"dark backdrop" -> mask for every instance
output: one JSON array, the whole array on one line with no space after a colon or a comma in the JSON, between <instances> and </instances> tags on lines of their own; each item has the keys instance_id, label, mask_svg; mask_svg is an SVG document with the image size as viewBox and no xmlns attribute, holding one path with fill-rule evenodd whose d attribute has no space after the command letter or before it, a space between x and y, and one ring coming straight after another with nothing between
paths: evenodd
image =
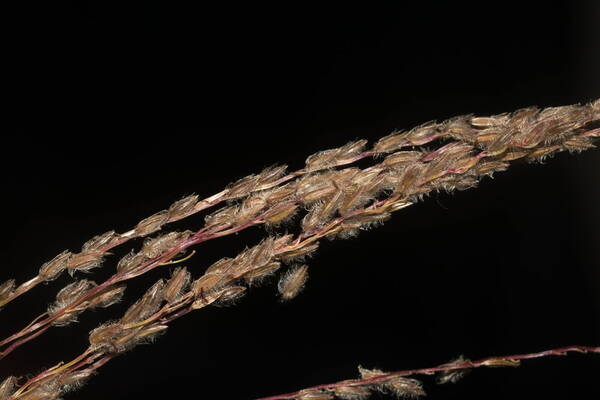
<instances>
[{"instance_id":1,"label":"dark backdrop","mask_svg":"<svg viewBox=\"0 0 600 400\"><path fill-rule=\"evenodd\" d=\"M134 5L89 1L19 9L10 14L3 46L4 113L1 266L0 281L13 277L21 282L33 276L40 265L64 249L77 250L86 239L110 229L122 231L186 194L212 195L234 180L280 161L298 169L307 155L358 138L376 139L394 130L467 113L487 115L531 105L552 106L589 101L600 96L600 7L594 2L546 2L536 7L495 2L464 6L429 3L390 8L341 5L335 8L299 3L276 6L225 4L219 9L145 1ZM570 344L600 345L600 188L600 152L593 150L577 155L561 154L542 165L519 165L465 193L432 195L424 202L397 213L386 225L349 241L326 242L310 263L311 277L304 293L287 305L276 301L274 281L255 290L235 307L201 310L173 323L167 335L110 362L86 386L66 399L254 398L356 376L357 365L393 370L437 365L461 354L471 358L533 351ZM437 387L426 378L430 399L531 399L598 398L599 357L574 355L568 358L531 361L516 369L479 370L455 386ZM0 379L9 374L27 375L79 354L87 344L87 332L103 320L118 317L154 280L169 275L166 267L132 282L124 302L110 309L84 314L74 327L53 329L0 362ZM0 313L0 336L5 336L45 309L58 289L72 280L65 276L15 301ZM187 264L197 278L208 264L256 243L266 232L254 227L236 236L205 243ZM110 275L116 259L127 249L120 249L93 278L100 281ZM203 216L194 216L177 228L201 227Z\"/></svg>"}]
</instances>

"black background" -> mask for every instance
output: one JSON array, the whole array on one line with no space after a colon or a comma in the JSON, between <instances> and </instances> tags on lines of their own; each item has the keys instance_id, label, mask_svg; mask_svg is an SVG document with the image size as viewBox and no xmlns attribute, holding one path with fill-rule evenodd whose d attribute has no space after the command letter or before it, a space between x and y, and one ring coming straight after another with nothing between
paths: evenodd
<instances>
[{"instance_id":1,"label":"black background","mask_svg":"<svg viewBox=\"0 0 600 400\"><path fill-rule=\"evenodd\" d=\"M112 228L120 232L186 194L213 195L233 180L280 162L299 169L307 155L362 137L372 142L391 131L467 113L486 115L533 105L552 106L589 101L600 96L600 6L595 2L546 2L539 6L490 2L466 6L427 3L390 8L341 5L335 8L298 3L275 6L223 4L221 9L146 2L124 4L92 1L16 10L8 18L3 49L4 118L1 264L0 281L14 277L20 282L34 276L39 266L64 249L77 250L86 239ZM306 290L294 301L282 305L275 296L275 281L255 290L235 307L201 310L173 323L167 335L110 362L86 386L66 399L254 398L357 376L356 365L392 370L433 366L463 354L471 358L527 352L571 344L600 345L600 188L600 152L593 150L577 155L561 154L542 165L521 164L484 182L476 189L451 195L437 194L400 212L384 226L349 241L327 242L309 262L311 274ZM430 378L424 378L431 399L598 398L599 356L577 356L531 361L516 369L478 370L456 386L435 386ZM63 360L69 360L86 348L88 331L106 319L115 318L156 279L169 275L166 267L131 283L124 302L107 310L85 313L75 327L53 329L0 362L0 379L11 373L26 377ZM72 280L65 276L14 301L0 316L0 336L4 337L44 310L58 289ZM187 265L198 277L204 268L222 256L233 256L265 235L264 229L252 228L235 236L203 244ZM130 247L118 250L92 278L100 282L111 274L116 259ZM198 214L175 228L199 228L203 218Z\"/></svg>"}]
</instances>

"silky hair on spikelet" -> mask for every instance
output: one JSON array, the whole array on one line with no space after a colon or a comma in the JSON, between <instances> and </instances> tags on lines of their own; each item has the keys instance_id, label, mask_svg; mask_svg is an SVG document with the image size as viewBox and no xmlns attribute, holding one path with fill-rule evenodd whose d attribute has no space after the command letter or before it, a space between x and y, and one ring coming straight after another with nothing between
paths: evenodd
<instances>
[{"instance_id":1,"label":"silky hair on spikelet","mask_svg":"<svg viewBox=\"0 0 600 400\"><path fill-rule=\"evenodd\" d=\"M281 278L278 285L278 289L282 301L288 301L296 297L304 287L308 277L308 265L292 266Z\"/></svg>"}]
</instances>

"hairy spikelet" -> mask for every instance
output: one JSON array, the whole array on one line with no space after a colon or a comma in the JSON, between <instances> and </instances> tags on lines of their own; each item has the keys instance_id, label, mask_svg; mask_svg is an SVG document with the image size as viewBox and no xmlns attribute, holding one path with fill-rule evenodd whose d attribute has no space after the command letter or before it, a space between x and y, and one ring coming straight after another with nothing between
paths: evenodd
<instances>
[{"instance_id":1,"label":"hairy spikelet","mask_svg":"<svg viewBox=\"0 0 600 400\"><path fill-rule=\"evenodd\" d=\"M134 230L136 236L140 237L149 235L161 229L164 224L168 222L169 215L167 210L163 210L141 221L137 225Z\"/></svg>"},{"instance_id":2,"label":"hairy spikelet","mask_svg":"<svg viewBox=\"0 0 600 400\"><path fill-rule=\"evenodd\" d=\"M297 400L332 400L335 398L331 393L321 390L304 390L297 396Z\"/></svg>"},{"instance_id":3,"label":"hairy spikelet","mask_svg":"<svg viewBox=\"0 0 600 400\"><path fill-rule=\"evenodd\" d=\"M15 280L14 279L10 279L0 284L0 301L1 301L8 298L13 294L16 284Z\"/></svg>"},{"instance_id":4,"label":"hairy spikelet","mask_svg":"<svg viewBox=\"0 0 600 400\"><path fill-rule=\"evenodd\" d=\"M470 370L465 368L463 369L454 369L438 372L436 380L437 384L455 383L462 379ZM463 364L469 361L468 359L461 355L461 356L454 360L446 364L441 365L450 367Z\"/></svg>"},{"instance_id":5,"label":"hairy spikelet","mask_svg":"<svg viewBox=\"0 0 600 400\"><path fill-rule=\"evenodd\" d=\"M48 314L51 316L68 306L76 300L88 290L96 285L93 281L85 280L76 281L68 285L58 292L54 303L48 307ZM77 321L77 317L89 304L89 302L85 302L78 307L63 314L51 323L55 326L65 326L73 322Z\"/></svg>"},{"instance_id":6,"label":"hairy spikelet","mask_svg":"<svg viewBox=\"0 0 600 400\"><path fill-rule=\"evenodd\" d=\"M109 244L118 237L115 231L112 230L96 236L86 242L82 247L82 252L91 252L100 250L103 247Z\"/></svg>"},{"instance_id":7,"label":"hairy spikelet","mask_svg":"<svg viewBox=\"0 0 600 400\"><path fill-rule=\"evenodd\" d=\"M150 287L143 297L131 306L125 313L120 322L125 325L140 321L155 313L159 308L163 300L164 289L165 283L162 279L155 283L152 287Z\"/></svg>"},{"instance_id":8,"label":"hairy spikelet","mask_svg":"<svg viewBox=\"0 0 600 400\"><path fill-rule=\"evenodd\" d=\"M137 253L132 250L120 259L117 265L117 272L123 273L134 270L142 264L146 260L146 256L141 252Z\"/></svg>"},{"instance_id":9,"label":"hairy spikelet","mask_svg":"<svg viewBox=\"0 0 600 400\"><path fill-rule=\"evenodd\" d=\"M180 219L186 217L194 208L198 202L200 196L196 195L190 195L179 200L175 202L171 205L167 211L169 220L172 221Z\"/></svg>"},{"instance_id":10,"label":"hairy spikelet","mask_svg":"<svg viewBox=\"0 0 600 400\"><path fill-rule=\"evenodd\" d=\"M58 255L48 262L42 265L39 271L38 275L42 280L47 281L51 281L55 279L67 268L67 264L69 260L72 256L72 253L68 251L64 251Z\"/></svg>"},{"instance_id":11,"label":"hairy spikelet","mask_svg":"<svg viewBox=\"0 0 600 400\"><path fill-rule=\"evenodd\" d=\"M89 308L106 308L114 304L118 303L122 300L126 287L127 286L123 284L112 286L101 292L90 300L89 301Z\"/></svg>"},{"instance_id":12,"label":"hairy spikelet","mask_svg":"<svg viewBox=\"0 0 600 400\"><path fill-rule=\"evenodd\" d=\"M8 398L15 390L17 383L17 378L13 376L9 376L0 383L0 399L8 399Z\"/></svg>"},{"instance_id":13,"label":"hairy spikelet","mask_svg":"<svg viewBox=\"0 0 600 400\"><path fill-rule=\"evenodd\" d=\"M190 230L182 232L170 232L159 236L154 238L149 238L144 241L144 244L140 252L142 254L147 258L152 258L156 257L167 250L174 246L178 243L188 238L192 233Z\"/></svg>"},{"instance_id":14,"label":"hairy spikelet","mask_svg":"<svg viewBox=\"0 0 600 400\"><path fill-rule=\"evenodd\" d=\"M189 284L191 279L191 275L185 267L180 267L175 269L172 274L171 278L165 286L164 293L164 298L167 303L171 303L178 299L182 294L185 290Z\"/></svg>"},{"instance_id":15,"label":"hairy spikelet","mask_svg":"<svg viewBox=\"0 0 600 400\"><path fill-rule=\"evenodd\" d=\"M61 392L66 393L77 390L83 386L96 372L92 369L83 369L80 370L63 374L58 378L58 383L61 387Z\"/></svg>"},{"instance_id":16,"label":"hairy spikelet","mask_svg":"<svg viewBox=\"0 0 600 400\"><path fill-rule=\"evenodd\" d=\"M283 301L288 301L296 297L303 288L308 278L308 265L300 265L302 266L293 267L283 275L278 284L278 290Z\"/></svg>"},{"instance_id":17,"label":"hairy spikelet","mask_svg":"<svg viewBox=\"0 0 600 400\"><path fill-rule=\"evenodd\" d=\"M362 400L366 399L371 395L371 391L367 388L362 386L341 386L333 388L334 392L337 397L343 400Z\"/></svg>"}]
</instances>

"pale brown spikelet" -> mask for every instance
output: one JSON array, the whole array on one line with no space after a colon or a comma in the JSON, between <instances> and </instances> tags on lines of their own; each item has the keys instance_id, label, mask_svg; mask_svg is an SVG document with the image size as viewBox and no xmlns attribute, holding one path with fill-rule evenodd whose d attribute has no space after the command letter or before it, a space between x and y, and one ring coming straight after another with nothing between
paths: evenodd
<instances>
[{"instance_id":1,"label":"pale brown spikelet","mask_svg":"<svg viewBox=\"0 0 600 400\"><path fill-rule=\"evenodd\" d=\"M496 359L491 359L486 361L481 364L488 367L516 367L520 366L520 360L516 359L504 358L494 358Z\"/></svg>"},{"instance_id":2,"label":"pale brown spikelet","mask_svg":"<svg viewBox=\"0 0 600 400\"><path fill-rule=\"evenodd\" d=\"M92 287L96 286L95 282L83 279L69 284L58 292L55 302L48 307L48 314L51 316L71 304ZM52 322L52 326L65 326L73 322L77 321L77 317L89 304L88 302L84 302L77 307L76 309L67 311Z\"/></svg>"},{"instance_id":3,"label":"pale brown spikelet","mask_svg":"<svg viewBox=\"0 0 600 400\"><path fill-rule=\"evenodd\" d=\"M177 220L187 216L194 208L198 202L200 196L196 195L190 195L179 200L175 202L169 207L168 212L168 217L170 221Z\"/></svg>"},{"instance_id":4,"label":"pale brown spikelet","mask_svg":"<svg viewBox=\"0 0 600 400\"><path fill-rule=\"evenodd\" d=\"M5 400L3 399L8 399L11 394L16 390L17 380L17 378L13 376L9 376L0 383L0 399Z\"/></svg>"},{"instance_id":5,"label":"pale brown spikelet","mask_svg":"<svg viewBox=\"0 0 600 400\"><path fill-rule=\"evenodd\" d=\"M165 285L164 280L161 279L155 283L152 287L149 288L142 298L132 305L125 313L120 322L125 325L143 320L156 312L159 308L163 300L164 287Z\"/></svg>"},{"instance_id":6,"label":"pale brown spikelet","mask_svg":"<svg viewBox=\"0 0 600 400\"><path fill-rule=\"evenodd\" d=\"M92 376L96 373L93 369L83 369L80 370L69 372L61 375L58 379L58 384L61 385L61 391L64 393L70 392L78 389L82 387L89 379Z\"/></svg>"},{"instance_id":7,"label":"pale brown spikelet","mask_svg":"<svg viewBox=\"0 0 600 400\"><path fill-rule=\"evenodd\" d=\"M221 274L217 273L209 273L202 276L196 280L192 282L191 286L191 290L194 295L200 301L205 301L208 305L208 297L213 297L211 303L219 297L214 297L215 294L221 286L223 282L225 277Z\"/></svg>"},{"instance_id":8,"label":"pale brown spikelet","mask_svg":"<svg viewBox=\"0 0 600 400\"><path fill-rule=\"evenodd\" d=\"M280 178L284 176L287 170L287 165L281 165L279 166L274 166L266 168L257 175L256 182L256 186L255 190L261 190L266 188L272 185L277 182Z\"/></svg>"},{"instance_id":9,"label":"pale brown spikelet","mask_svg":"<svg viewBox=\"0 0 600 400\"><path fill-rule=\"evenodd\" d=\"M16 281L14 279L10 279L0 284L0 301L4 300L10 297L13 293L16 285Z\"/></svg>"},{"instance_id":10,"label":"pale brown spikelet","mask_svg":"<svg viewBox=\"0 0 600 400\"><path fill-rule=\"evenodd\" d=\"M168 326L159 324L155 324L148 327L143 328L135 333L135 337L136 341L151 342L161 335L167 332Z\"/></svg>"},{"instance_id":11,"label":"pale brown spikelet","mask_svg":"<svg viewBox=\"0 0 600 400\"><path fill-rule=\"evenodd\" d=\"M419 160L424 156L423 152L415 151L398 151L387 156L382 163L384 166L392 168L401 168L405 167L411 163L415 162Z\"/></svg>"},{"instance_id":12,"label":"pale brown spikelet","mask_svg":"<svg viewBox=\"0 0 600 400\"><path fill-rule=\"evenodd\" d=\"M82 247L82 252L90 252L97 251L111 242L117 237L116 232L112 230L96 236L86 242Z\"/></svg>"},{"instance_id":13,"label":"pale brown spikelet","mask_svg":"<svg viewBox=\"0 0 600 400\"><path fill-rule=\"evenodd\" d=\"M373 150L377 153L389 153L399 149L407 145L406 136L406 132L395 131L390 134L378 140L373 147Z\"/></svg>"},{"instance_id":14,"label":"pale brown spikelet","mask_svg":"<svg viewBox=\"0 0 600 400\"><path fill-rule=\"evenodd\" d=\"M255 189L258 179L256 175L252 174L238 180L232 183L227 186L227 194L229 198L234 198L248 195Z\"/></svg>"},{"instance_id":15,"label":"pale brown spikelet","mask_svg":"<svg viewBox=\"0 0 600 400\"><path fill-rule=\"evenodd\" d=\"M331 179L334 175L334 171L328 171L319 173L307 175L299 180L296 187L296 197L305 204L323 200L334 193L337 189Z\"/></svg>"},{"instance_id":16,"label":"pale brown spikelet","mask_svg":"<svg viewBox=\"0 0 600 400\"><path fill-rule=\"evenodd\" d=\"M426 168L425 164L417 163L388 175L388 181L393 191L398 194L405 195L411 193L414 187Z\"/></svg>"},{"instance_id":17,"label":"pale brown spikelet","mask_svg":"<svg viewBox=\"0 0 600 400\"><path fill-rule=\"evenodd\" d=\"M346 162L363 152L367 141L365 140L360 140L351 142L339 148L321 151L310 156L306 159L306 169L309 171L314 171L316 170L330 167L338 163Z\"/></svg>"},{"instance_id":18,"label":"pale brown spikelet","mask_svg":"<svg viewBox=\"0 0 600 400\"><path fill-rule=\"evenodd\" d=\"M269 276L273 274L280 268L281 264L278 262L272 262L267 264L266 264L256 268L251 269L249 272L245 273L243 277L246 282L251 285L257 284Z\"/></svg>"},{"instance_id":19,"label":"pale brown spikelet","mask_svg":"<svg viewBox=\"0 0 600 400\"><path fill-rule=\"evenodd\" d=\"M72 275L76 271L87 272L93 269L98 267L102 265L103 259L103 253L98 251L89 251L75 254L68 260L67 265L68 272Z\"/></svg>"},{"instance_id":20,"label":"pale brown spikelet","mask_svg":"<svg viewBox=\"0 0 600 400\"><path fill-rule=\"evenodd\" d=\"M258 193L249 196L242 202L235 215L235 220L238 224L242 224L250 220L258 215L267 205L266 199L262 193Z\"/></svg>"},{"instance_id":21,"label":"pale brown spikelet","mask_svg":"<svg viewBox=\"0 0 600 400\"><path fill-rule=\"evenodd\" d=\"M437 384L455 383L462 379L470 370L467 368L463 368L459 369L455 369L443 371L438 372L436 380ZM464 364L470 361L462 355L456 359L448 363L441 365L444 366L455 366Z\"/></svg>"},{"instance_id":22,"label":"pale brown spikelet","mask_svg":"<svg viewBox=\"0 0 600 400\"><path fill-rule=\"evenodd\" d=\"M204 274L221 274L228 270L231 266L234 261L234 259L229 257L225 257L220 259L207 268L207 269Z\"/></svg>"},{"instance_id":23,"label":"pale brown spikelet","mask_svg":"<svg viewBox=\"0 0 600 400\"><path fill-rule=\"evenodd\" d=\"M123 327L121 324L112 322L114 323L105 323L92 330L89 335L89 341L92 348L96 349L104 347L112 348L112 343L114 339L121 335L123 331Z\"/></svg>"},{"instance_id":24,"label":"pale brown spikelet","mask_svg":"<svg viewBox=\"0 0 600 400\"><path fill-rule=\"evenodd\" d=\"M301 224L302 232L309 234L323 225L329 221L323 219L324 215L323 214L324 203L320 202L312 205L306 215L302 219Z\"/></svg>"},{"instance_id":25,"label":"pale brown spikelet","mask_svg":"<svg viewBox=\"0 0 600 400\"><path fill-rule=\"evenodd\" d=\"M301 400L333 400L335 397L330 393L326 391L321 390L309 389L305 389L307 390L302 390L296 398L296 399Z\"/></svg>"},{"instance_id":26,"label":"pale brown spikelet","mask_svg":"<svg viewBox=\"0 0 600 400\"><path fill-rule=\"evenodd\" d=\"M178 299L182 294L189 284L191 279L191 275L188 270L184 267L179 267L174 270L170 279L165 286L164 293L164 298L167 303L171 303Z\"/></svg>"},{"instance_id":27,"label":"pale brown spikelet","mask_svg":"<svg viewBox=\"0 0 600 400\"><path fill-rule=\"evenodd\" d=\"M371 395L371 391L367 388L363 386L340 386L333 389L336 396L341 399L346 400L362 400L367 399Z\"/></svg>"},{"instance_id":28,"label":"pale brown spikelet","mask_svg":"<svg viewBox=\"0 0 600 400\"><path fill-rule=\"evenodd\" d=\"M311 243L307 243L299 247L282 252L278 254L278 259L279 259L287 263L294 261L301 261L305 259L317 250L319 246L319 242L315 242Z\"/></svg>"},{"instance_id":29,"label":"pale brown spikelet","mask_svg":"<svg viewBox=\"0 0 600 400\"><path fill-rule=\"evenodd\" d=\"M30 391L24 393L19 396L19 400L59 400L61 393L60 389L54 382L50 382L52 383L42 385L42 386Z\"/></svg>"},{"instance_id":30,"label":"pale brown spikelet","mask_svg":"<svg viewBox=\"0 0 600 400\"><path fill-rule=\"evenodd\" d=\"M273 207L268 210L265 214L264 219L267 224L268 225L272 226L281 224L293 217L299 208L298 204L293 203L291 204L280 204Z\"/></svg>"},{"instance_id":31,"label":"pale brown spikelet","mask_svg":"<svg viewBox=\"0 0 600 400\"><path fill-rule=\"evenodd\" d=\"M142 253L137 253L132 250L130 252L121 258L117 264L117 271L120 273L124 273L133 270L141 265L146 259L145 255Z\"/></svg>"},{"instance_id":32,"label":"pale brown spikelet","mask_svg":"<svg viewBox=\"0 0 600 400\"><path fill-rule=\"evenodd\" d=\"M51 281L57 278L67 267L67 263L71 257L72 253L68 251L64 251L55 257L50 261L43 264L39 271L38 275L42 280L47 281Z\"/></svg>"},{"instance_id":33,"label":"pale brown spikelet","mask_svg":"<svg viewBox=\"0 0 600 400\"><path fill-rule=\"evenodd\" d=\"M428 122L412 129L406 133L405 141L412 146L418 146L423 145L430 142L435 139L439 136L439 129L440 125L434 122Z\"/></svg>"},{"instance_id":34,"label":"pale brown spikelet","mask_svg":"<svg viewBox=\"0 0 600 400\"><path fill-rule=\"evenodd\" d=\"M306 265L299 266L290 268L281 278L278 285L278 290L283 301L288 301L296 297L303 288L308 278L308 266Z\"/></svg>"},{"instance_id":35,"label":"pale brown spikelet","mask_svg":"<svg viewBox=\"0 0 600 400\"><path fill-rule=\"evenodd\" d=\"M164 210L150 216L139 222L135 228L135 235L139 237L146 236L155 232L161 229L164 224L168 222L169 216L168 211Z\"/></svg>"},{"instance_id":36,"label":"pale brown spikelet","mask_svg":"<svg viewBox=\"0 0 600 400\"><path fill-rule=\"evenodd\" d=\"M292 200L294 197L297 190L297 181L293 181L293 182L280 186L275 187L269 190L262 192L263 195L269 205L275 205L287 200Z\"/></svg>"},{"instance_id":37,"label":"pale brown spikelet","mask_svg":"<svg viewBox=\"0 0 600 400\"><path fill-rule=\"evenodd\" d=\"M222 208L206 216L205 219L206 228L208 229L217 227L221 225L229 225L233 224L236 220L239 212L239 205L231 205Z\"/></svg>"},{"instance_id":38,"label":"pale brown spikelet","mask_svg":"<svg viewBox=\"0 0 600 400\"><path fill-rule=\"evenodd\" d=\"M368 369L363 367L359 365L358 368L359 373L362 379L369 379L377 377L385 374L386 373L381 370L377 369Z\"/></svg>"},{"instance_id":39,"label":"pale brown spikelet","mask_svg":"<svg viewBox=\"0 0 600 400\"><path fill-rule=\"evenodd\" d=\"M231 285L222 289L218 294L218 300L215 305L224 306L231 305L246 295L247 289L245 286L237 285Z\"/></svg>"},{"instance_id":40,"label":"pale brown spikelet","mask_svg":"<svg viewBox=\"0 0 600 400\"><path fill-rule=\"evenodd\" d=\"M156 257L165 251L191 236L192 232L188 230L183 232L170 232L159 236L154 238L148 238L144 241L144 245L140 251L146 258L152 258Z\"/></svg>"},{"instance_id":41,"label":"pale brown spikelet","mask_svg":"<svg viewBox=\"0 0 600 400\"><path fill-rule=\"evenodd\" d=\"M106 308L121 301L123 297L126 288L125 284L111 286L96 296L89 300L89 308Z\"/></svg>"},{"instance_id":42,"label":"pale brown spikelet","mask_svg":"<svg viewBox=\"0 0 600 400\"><path fill-rule=\"evenodd\" d=\"M384 387L392 392L399 397L404 398L416 398L421 396L425 396L426 394L420 381L412 378L398 377L393 377L388 380L384 381Z\"/></svg>"}]
</instances>

